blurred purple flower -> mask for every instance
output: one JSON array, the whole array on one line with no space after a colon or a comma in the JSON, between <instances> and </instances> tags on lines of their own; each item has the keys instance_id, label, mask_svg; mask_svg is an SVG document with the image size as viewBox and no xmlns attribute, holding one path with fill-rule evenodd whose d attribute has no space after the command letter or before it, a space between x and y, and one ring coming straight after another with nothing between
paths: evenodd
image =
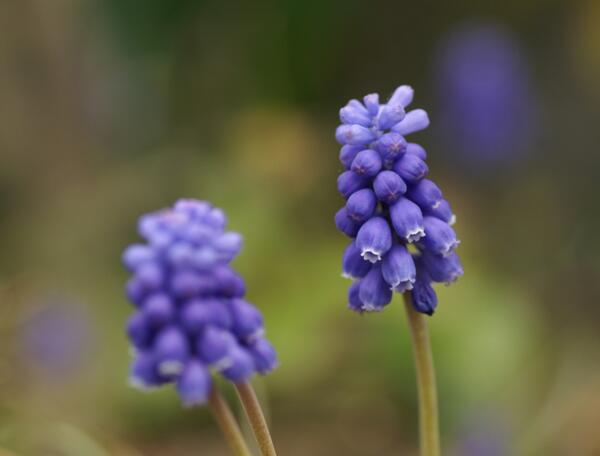
<instances>
[{"instance_id":1,"label":"blurred purple flower","mask_svg":"<svg viewBox=\"0 0 600 456\"><path fill-rule=\"evenodd\" d=\"M380 311L391 301L393 290L401 294L410 290L414 309L419 312L432 315L437 305L437 297L430 282L454 282L464 271L454 250L460 244L451 226L455 220L449 205L435 183L425 178L428 172L425 150L419 144L407 143L405 136L429 127L428 114L423 109L404 110L413 100L413 88L404 85L397 88L386 104L380 104L378 93L364 96L363 101L351 100L340 111L341 124L336 131L336 139L342 146L339 158L345 169L338 178L338 190L346 200L346 205L335 214L335 222L338 229L353 240L345 250L342 262L343 276L355 280L348 293L348 308L359 313ZM407 247L413 245L415 252L411 254Z\"/></svg>"},{"instance_id":2,"label":"blurred purple flower","mask_svg":"<svg viewBox=\"0 0 600 456\"><path fill-rule=\"evenodd\" d=\"M126 287L127 296L137 309L128 321L127 333L136 353L131 368L130 381L133 386L147 389L174 382L184 405L189 406L205 403L212 387L211 370L218 371L227 379L235 383L243 382L255 373L265 374L274 368L277 362L275 350L265 338L262 315L253 305L244 300L245 290L244 280L230 268L229 263L240 251L243 238L237 233L225 231L226 219L224 212L206 202L192 200L179 200L173 207L142 216L137 229L147 243L130 245L123 254L123 262L133 275Z\"/></svg>"},{"instance_id":3,"label":"blurred purple flower","mask_svg":"<svg viewBox=\"0 0 600 456\"><path fill-rule=\"evenodd\" d=\"M45 300L37 306L36 310L25 318L20 327L17 334L17 346L22 359L28 367L36 370L46 378L54 378L58 380L71 376L91 359L91 353L93 346L93 330L90 319L82 307L67 297L53 297Z\"/></svg>"},{"instance_id":4,"label":"blurred purple flower","mask_svg":"<svg viewBox=\"0 0 600 456\"><path fill-rule=\"evenodd\" d=\"M438 126L442 140L454 157L462 158L465 164L477 167L493 167L500 164L508 165L517 161L526 154L535 136L537 117L536 101L529 78L529 70L519 42L511 31L498 25L482 23L463 25L451 31L440 45L434 65L435 80L440 116Z\"/></svg>"}]
</instances>

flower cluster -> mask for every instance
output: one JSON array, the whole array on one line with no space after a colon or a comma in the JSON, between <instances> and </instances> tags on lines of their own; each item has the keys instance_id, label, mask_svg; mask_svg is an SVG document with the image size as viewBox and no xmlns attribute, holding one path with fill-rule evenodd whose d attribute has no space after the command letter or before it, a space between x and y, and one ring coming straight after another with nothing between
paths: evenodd
<instances>
[{"instance_id":1,"label":"flower cluster","mask_svg":"<svg viewBox=\"0 0 600 456\"><path fill-rule=\"evenodd\" d=\"M340 159L345 168L338 178L338 189L347 202L334 216L337 229L353 239L343 254L343 276L355 280L349 289L349 308L358 312L380 311L391 301L393 290L402 293L410 290L414 307L417 311L431 315L437 306L437 297L431 282L451 283L464 273L459 258L454 251L459 242L451 225L456 221L449 204L436 184L425 177L428 172L425 150L419 144L406 142L405 135L427 128L429 124L427 113L423 109L405 110L414 97L412 88L405 85L397 88L386 104L380 104L378 93L364 96L363 102L352 100L340 110L341 125L336 129L336 140L342 144Z\"/></svg>"},{"instance_id":2,"label":"flower cluster","mask_svg":"<svg viewBox=\"0 0 600 456\"><path fill-rule=\"evenodd\" d=\"M222 210L212 207L209 203L192 200L179 200L173 207L143 216L139 221L138 230L147 243L130 245L123 254L123 262L133 274L126 287L127 297L138 308L128 321L127 332L136 354L131 367L130 381L135 386L148 389L173 381L185 406L205 403L212 386L211 370L218 371L227 379L235 383L243 382L256 372L265 374L276 366L276 355L272 346L264 337L263 319L259 311L244 299L245 287L244 280L227 265L241 249L242 239L238 233L224 231L227 219Z\"/></svg>"}]
</instances>

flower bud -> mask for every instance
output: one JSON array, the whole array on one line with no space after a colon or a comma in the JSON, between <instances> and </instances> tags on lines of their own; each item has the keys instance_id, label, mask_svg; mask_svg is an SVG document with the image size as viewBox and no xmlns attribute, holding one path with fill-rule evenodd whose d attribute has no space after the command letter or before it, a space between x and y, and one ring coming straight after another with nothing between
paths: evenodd
<instances>
[{"instance_id":1,"label":"flower bud","mask_svg":"<svg viewBox=\"0 0 600 456\"><path fill-rule=\"evenodd\" d=\"M416 109L407 113L401 122L397 123L392 129L394 131L403 135L407 135L424 129L429 126L429 119L427 114L424 110L420 109Z\"/></svg>"},{"instance_id":2,"label":"flower bud","mask_svg":"<svg viewBox=\"0 0 600 456\"><path fill-rule=\"evenodd\" d=\"M349 104L344 107L340 109L339 115L340 119L343 124L356 124L360 125L364 127L370 127L372 122L370 116L368 112L364 107L361 109L354 105Z\"/></svg>"},{"instance_id":3,"label":"flower bud","mask_svg":"<svg viewBox=\"0 0 600 456\"><path fill-rule=\"evenodd\" d=\"M369 271L371 267L371 263L362 258L360 249L356 246L356 242L353 241L348 245L343 254L342 267L342 276L351 279L358 279L364 277Z\"/></svg>"},{"instance_id":4,"label":"flower bud","mask_svg":"<svg viewBox=\"0 0 600 456\"><path fill-rule=\"evenodd\" d=\"M405 108L412 102L414 94L414 90L409 85L403 85L398 87L390 98L388 102L390 104L399 104Z\"/></svg>"},{"instance_id":5,"label":"flower bud","mask_svg":"<svg viewBox=\"0 0 600 456\"><path fill-rule=\"evenodd\" d=\"M348 199L346 206L347 214L350 219L358 223L363 222L370 218L374 213L376 208L377 202L376 196L372 190L367 188L358 191L352 194Z\"/></svg>"},{"instance_id":6,"label":"flower bud","mask_svg":"<svg viewBox=\"0 0 600 456\"><path fill-rule=\"evenodd\" d=\"M397 202L390 206L390 216L394 229L398 235L409 243L419 241L425 234L423 226L423 216L419 207L414 203L405 197L401 197Z\"/></svg>"},{"instance_id":7,"label":"flower bud","mask_svg":"<svg viewBox=\"0 0 600 456\"><path fill-rule=\"evenodd\" d=\"M228 367L231 363L229 356L230 351L235 347L237 343L234 336L230 332L211 326L207 326L202 331L196 340L195 347L198 357L207 365L211 367L218 368Z\"/></svg>"},{"instance_id":8,"label":"flower bud","mask_svg":"<svg viewBox=\"0 0 600 456\"><path fill-rule=\"evenodd\" d=\"M151 262L155 259L155 255L153 250L149 246L140 244L135 244L128 247L123 253L122 260L126 267L131 271L133 271L140 266L145 263Z\"/></svg>"},{"instance_id":9,"label":"flower bud","mask_svg":"<svg viewBox=\"0 0 600 456\"><path fill-rule=\"evenodd\" d=\"M380 261L383 255L391 248L392 242L392 235L390 227L387 221L381 217L373 217L363 224L359 230L356 239L356 246L360 251L361 257L372 263Z\"/></svg>"},{"instance_id":10,"label":"flower bud","mask_svg":"<svg viewBox=\"0 0 600 456\"><path fill-rule=\"evenodd\" d=\"M373 94L366 95L363 99L364 104L368 111L370 116L375 116L378 114L380 106L379 103L379 95L376 93L371 93Z\"/></svg>"},{"instance_id":11,"label":"flower bud","mask_svg":"<svg viewBox=\"0 0 600 456\"><path fill-rule=\"evenodd\" d=\"M384 203L390 205L394 203L406 192L407 188L406 184L399 175L392 171L386 170L378 174L373 183L373 188L378 200Z\"/></svg>"},{"instance_id":12,"label":"flower bud","mask_svg":"<svg viewBox=\"0 0 600 456\"><path fill-rule=\"evenodd\" d=\"M345 171L339 175L337 182L338 191L347 199L351 194L361 189L366 188L369 184L369 179L363 176L361 176L352 171Z\"/></svg>"},{"instance_id":13,"label":"flower bud","mask_svg":"<svg viewBox=\"0 0 600 456\"><path fill-rule=\"evenodd\" d=\"M380 137L376 144L377 149L381 155L386 166L392 166L396 159L403 155L406 151L407 147L407 143L403 136L397 133L389 132Z\"/></svg>"},{"instance_id":14,"label":"flower bud","mask_svg":"<svg viewBox=\"0 0 600 456\"><path fill-rule=\"evenodd\" d=\"M428 179L423 179L411 186L411 187L407 192L407 197L420 206L423 211L429 210L439 204L443 199L442 192L435 183Z\"/></svg>"},{"instance_id":15,"label":"flower bud","mask_svg":"<svg viewBox=\"0 0 600 456\"><path fill-rule=\"evenodd\" d=\"M344 145L340 150L339 158L341 163L343 164L346 169L350 169L353 161L357 154L365 148L361 145Z\"/></svg>"},{"instance_id":16,"label":"flower bud","mask_svg":"<svg viewBox=\"0 0 600 456\"><path fill-rule=\"evenodd\" d=\"M421 179L427 175L428 171L428 167L426 163L415 155L411 154L405 154L397 160L393 166L393 170L408 183L413 183Z\"/></svg>"},{"instance_id":17,"label":"flower bud","mask_svg":"<svg viewBox=\"0 0 600 456\"><path fill-rule=\"evenodd\" d=\"M365 278L360 281L359 297L363 304L362 309L368 312L380 311L392 300L392 292L383 278L380 265L375 264Z\"/></svg>"},{"instance_id":18,"label":"flower bud","mask_svg":"<svg viewBox=\"0 0 600 456\"><path fill-rule=\"evenodd\" d=\"M185 368L177 381L176 388L184 406L188 407L205 404L207 401L212 388L212 379L209 370L199 362L192 360L186 364Z\"/></svg>"},{"instance_id":19,"label":"flower bud","mask_svg":"<svg viewBox=\"0 0 600 456\"><path fill-rule=\"evenodd\" d=\"M377 127L381 130L385 130L390 128L400 122L404 118L406 114L404 108L399 104L392 104L388 103L381 108L377 120Z\"/></svg>"},{"instance_id":20,"label":"flower bud","mask_svg":"<svg viewBox=\"0 0 600 456\"><path fill-rule=\"evenodd\" d=\"M357 154L352 164L351 169L352 171L360 176L369 177L375 176L382 168L382 160L380 154L371 149L365 149Z\"/></svg>"},{"instance_id":21,"label":"flower bud","mask_svg":"<svg viewBox=\"0 0 600 456\"><path fill-rule=\"evenodd\" d=\"M423 222L426 236L418 242L429 252L439 255L446 256L450 255L460 242L456 239L456 235L453 229L445 222L437 218L429 216L425 216Z\"/></svg>"},{"instance_id":22,"label":"flower bud","mask_svg":"<svg viewBox=\"0 0 600 456\"><path fill-rule=\"evenodd\" d=\"M182 332L175 326L169 326L158 333L153 346L153 350L157 365L158 372L163 376L172 378L177 376L181 373L189 355L189 347L187 339Z\"/></svg>"},{"instance_id":23,"label":"flower bud","mask_svg":"<svg viewBox=\"0 0 600 456\"><path fill-rule=\"evenodd\" d=\"M429 281L428 280L418 279L414 285L411 294L413 308L418 312L432 316L434 312L438 302L437 296Z\"/></svg>"},{"instance_id":24,"label":"flower bud","mask_svg":"<svg viewBox=\"0 0 600 456\"><path fill-rule=\"evenodd\" d=\"M457 254L453 252L446 256L436 255L425 251L421 257L423 266L431 278L435 282L444 283L448 284L457 280L464 272L459 258Z\"/></svg>"},{"instance_id":25,"label":"flower bud","mask_svg":"<svg viewBox=\"0 0 600 456\"><path fill-rule=\"evenodd\" d=\"M253 339L262 335L264 331L263 326L263 319L261 313L252 305L243 299L235 298L229 301L228 305L232 319L232 330L239 339L246 341L250 341Z\"/></svg>"},{"instance_id":26,"label":"flower bud","mask_svg":"<svg viewBox=\"0 0 600 456\"><path fill-rule=\"evenodd\" d=\"M252 374L255 368L255 366L253 358L247 350L239 346L232 348L230 353L231 365L221 371L224 377L237 384L247 380Z\"/></svg>"},{"instance_id":27,"label":"flower bud","mask_svg":"<svg viewBox=\"0 0 600 456\"><path fill-rule=\"evenodd\" d=\"M336 212L335 217L335 223L338 230L350 237L355 237L360 227L360 224L350 219L345 206Z\"/></svg>"},{"instance_id":28,"label":"flower bud","mask_svg":"<svg viewBox=\"0 0 600 456\"><path fill-rule=\"evenodd\" d=\"M155 293L146 298L143 305L143 313L145 316L147 323L154 328L158 328L166 325L174 318L175 308L173 301L166 293Z\"/></svg>"},{"instance_id":29,"label":"flower bud","mask_svg":"<svg viewBox=\"0 0 600 456\"><path fill-rule=\"evenodd\" d=\"M427 154L425 150L421 145L414 143L408 143L406 149L406 153L409 154L415 155L424 161L427 159Z\"/></svg>"},{"instance_id":30,"label":"flower bud","mask_svg":"<svg viewBox=\"0 0 600 456\"><path fill-rule=\"evenodd\" d=\"M361 282L362 281L358 280L350 285L348 292L348 307L349 309L362 314L364 311L363 307L363 303L361 300L359 295Z\"/></svg>"},{"instance_id":31,"label":"flower bud","mask_svg":"<svg viewBox=\"0 0 600 456\"><path fill-rule=\"evenodd\" d=\"M368 128L356 124L352 125L340 125L336 131L336 139L340 144L359 145L366 145L376 139L375 134Z\"/></svg>"},{"instance_id":32,"label":"flower bud","mask_svg":"<svg viewBox=\"0 0 600 456\"><path fill-rule=\"evenodd\" d=\"M248 347L248 350L253 359L256 371L263 375L273 370L277 365L277 357L276 352L271 344L265 338L260 338L251 343Z\"/></svg>"},{"instance_id":33,"label":"flower bud","mask_svg":"<svg viewBox=\"0 0 600 456\"><path fill-rule=\"evenodd\" d=\"M385 256L382 263L382 273L383 277L390 287L395 291L402 293L407 290L411 290L416 279L416 268L412 256L403 245L394 245L391 249Z\"/></svg>"}]
</instances>

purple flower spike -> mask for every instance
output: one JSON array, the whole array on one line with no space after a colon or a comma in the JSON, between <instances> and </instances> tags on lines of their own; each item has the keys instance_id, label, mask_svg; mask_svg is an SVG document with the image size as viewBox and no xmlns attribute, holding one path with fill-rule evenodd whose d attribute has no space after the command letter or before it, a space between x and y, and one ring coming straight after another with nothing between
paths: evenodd
<instances>
[{"instance_id":1,"label":"purple flower spike","mask_svg":"<svg viewBox=\"0 0 600 456\"><path fill-rule=\"evenodd\" d=\"M394 204L406 191L407 187L405 183L399 175L392 171L385 170L378 174L373 183L373 189L379 201L388 205Z\"/></svg>"},{"instance_id":2,"label":"purple flower spike","mask_svg":"<svg viewBox=\"0 0 600 456\"><path fill-rule=\"evenodd\" d=\"M388 223L383 217L374 217L369 220L360 228L356 238L356 246L360 251L360 255L367 261L374 263L380 261L382 257L392 246L392 233Z\"/></svg>"},{"instance_id":3,"label":"purple flower spike","mask_svg":"<svg viewBox=\"0 0 600 456\"><path fill-rule=\"evenodd\" d=\"M407 198L401 197L395 204L390 207L390 217L396 233L408 243L416 242L425 236L423 224L423 216L419 207L413 202Z\"/></svg>"},{"instance_id":4,"label":"purple flower spike","mask_svg":"<svg viewBox=\"0 0 600 456\"><path fill-rule=\"evenodd\" d=\"M362 309L367 312L380 312L391 300L392 296L392 292L383 277L379 263L371 268L371 270L364 279L361 280L359 291L359 297L362 303Z\"/></svg>"},{"instance_id":5,"label":"purple flower spike","mask_svg":"<svg viewBox=\"0 0 600 456\"><path fill-rule=\"evenodd\" d=\"M180 200L171 208L143 216L138 225L139 232L147 242L128 247L123 255L123 262L134 276L127 282L126 295L137 309L127 322L127 334L135 350L135 357L131 365L130 384L140 388L149 388L173 382L184 405L188 406L206 403L212 384L211 370L234 382L246 380L255 373L265 374L277 365L276 353L264 336L262 315L254 306L243 299L245 292L244 280L228 265L241 249L242 239L239 234L225 230L227 219L223 211L205 202L190 200ZM354 223L344 215L350 228Z\"/></svg>"},{"instance_id":6,"label":"purple flower spike","mask_svg":"<svg viewBox=\"0 0 600 456\"><path fill-rule=\"evenodd\" d=\"M366 188L353 193L348 199L346 206L347 214L350 219L358 223L364 222L374 214L377 204L377 199L372 189Z\"/></svg>"},{"instance_id":7,"label":"purple flower spike","mask_svg":"<svg viewBox=\"0 0 600 456\"><path fill-rule=\"evenodd\" d=\"M389 287L395 291L402 293L413 288L416 278L416 268L412 257L404 245L396 245L386 254L382 264L382 274Z\"/></svg>"},{"instance_id":8,"label":"purple flower spike","mask_svg":"<svg viewBox=\"0 0 600 456\"><path fill-rule=\"evenodd\" d=\"M361 250L357 247L355 242L351 242L346 249L343 256L342 265L342 276L346 278L355 279L359 279L364 277L368 273L371 268L371 263L363 258L361 254Z\"/></svg>"},{"instance_id":9,"label":"purple flower spike","mask_svg":"<svg viewBox=\"0 0 600 456\"><path fill-rule=\"evenodd\" d=\"M348 308L359 313L382 310L391 299L392 292L412 292L414 307L417 311L431 315L437 304L437 298L431 282L452 282L464 273L454 250L459 242L452 227L455 217L441 190L433 181L425 178L429 171L426 161L428 155L422 146L406 140L404 136L427 128L430 119L423 109L415 109L405 114L405 108L413 101L414 91L410 86L404 85L397 88L387 103L381 103L378 94L369 94L363 98L364 104L353 99L341 110L342 124L336 131L336 137L341 144L340 158L346 170L338 177L338 189L346 201L346 205L335 214L335 224L339 231L354 239L344 252L342 264L343 276L355 280L348 290ZM131 295L139 294L137 287L132 286Z\"/></svg>"}]
</instances>

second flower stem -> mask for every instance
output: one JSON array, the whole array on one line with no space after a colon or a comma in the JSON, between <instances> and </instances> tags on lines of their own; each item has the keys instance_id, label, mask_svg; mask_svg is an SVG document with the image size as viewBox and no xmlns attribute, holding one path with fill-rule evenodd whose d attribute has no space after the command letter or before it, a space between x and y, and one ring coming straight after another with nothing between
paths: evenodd
<instances>
[{"instance_id":1,"label":"second flower stem","mask_svg":"<svg viewBox=\"0 0 600 456\"><path fill-rule=\"evenodd\" d=\"M409 292L404 294L404 302L410 328L415 364L419 403L420 456L440 456L440 449L437 396L435 376L431 346L427 326L426 316L414 310Z\"/></svg>"},{"instance_id":2,"label":"second flower stem","mask_svg":"<svg viewBox=\"0 0 600 456\"><path fill-rule=\"evenodd\" d=\"M250 383L247 381L235 385L236 389L253 431L261 452L262 456L276 456L276 452L272 440L266 421L259 402L256 396L255 392Z\"/></svg>"},{"instance_id":3,"label":"second flower stem","mask_svg":"<svg viewBox=\"0 0 600 456\"><path fill-rule=\"evenodd\" d=\"M235 456L252 456L246 443L236 420L227 403L220 393L216 385L214 385L209 397L209 402L210 408L224 435L232 451Z\"/></svg>"}]
</instances>

